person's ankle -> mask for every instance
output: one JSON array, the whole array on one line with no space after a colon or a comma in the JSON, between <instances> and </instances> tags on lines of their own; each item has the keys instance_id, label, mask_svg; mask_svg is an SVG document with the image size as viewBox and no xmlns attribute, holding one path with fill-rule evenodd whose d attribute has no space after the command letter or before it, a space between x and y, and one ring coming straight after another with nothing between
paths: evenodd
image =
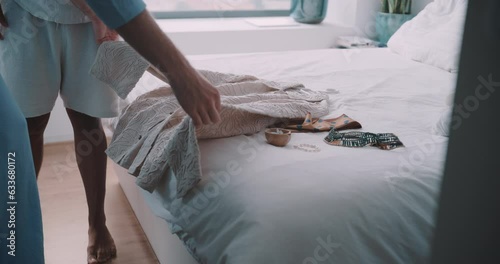
<instances>
[{"instance_id":1,"label":"person's ankle","mask_svg":"<svg viewBox=\"0 0 500 264\"><path fill-rule=\"evenodd\" d=\"M104 217L102 218L96 219L92 221L89 221L89 230L102 230L107 228L106 225L106 218Z\"/></svg>"}]
</instances>

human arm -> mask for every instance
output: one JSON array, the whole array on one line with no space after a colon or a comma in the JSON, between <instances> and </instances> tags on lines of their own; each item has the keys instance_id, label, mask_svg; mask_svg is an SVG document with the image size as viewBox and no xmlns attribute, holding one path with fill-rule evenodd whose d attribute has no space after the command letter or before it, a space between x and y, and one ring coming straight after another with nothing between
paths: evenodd
<instances>
[{"instance_id":1,"label":"human arm","mask_svg":"<svg viewBox=\"0 0 500 264\"><path fill-rule=\"evenodd\" d=\"M192 67L187 60L163 32L142 5L142 1L132 0L87 0L88 4L102 20L109 26L114 29L135 49L147 60L159 70L167 77L178 100L181 106L192 119L197 126L204 124L218 123L220 120L220 96L217 90ZM136 7L135 9L129 6Z\"/></svg>"},{"instance_id":2,"label":"human arm","mask_svg":"<svg viewBox=\"0 0 500 264\"><path fill-rule=\"evenodd\" d=\"M200 75L195 71L186 59L161 30L146 10L128 23L116 29L119 34L146 59L163 73L168 79L180 104L189 116L191 116L196 125L216 123L220 121L219 110L220 112L220 97L218 91Z\"/></svg>"}]
</instances>

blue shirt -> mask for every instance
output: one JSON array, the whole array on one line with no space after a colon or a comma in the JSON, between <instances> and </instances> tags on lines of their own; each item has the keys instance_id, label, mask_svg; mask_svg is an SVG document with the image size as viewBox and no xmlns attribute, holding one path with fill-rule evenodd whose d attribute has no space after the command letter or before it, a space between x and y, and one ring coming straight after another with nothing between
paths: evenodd
<instances>
[{"instance_id":1,"label":"blue shirt","mask_svg":"<svg viewBox=\"0 0 500 264\"><path fill-rule=\"evenodd\" d=\"M145 10L146 4L141 0L86 0L88 4L94 11L101 20L111 29L115 29L125 24L137 16Z\"/></svg>"}]
</instances>

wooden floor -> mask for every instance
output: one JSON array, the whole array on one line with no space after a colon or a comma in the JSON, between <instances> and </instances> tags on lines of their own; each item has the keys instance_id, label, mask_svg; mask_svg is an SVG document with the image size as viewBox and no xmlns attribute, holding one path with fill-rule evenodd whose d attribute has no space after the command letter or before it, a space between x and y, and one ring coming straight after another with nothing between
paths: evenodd
<instances>
[{"instance_id":1,"label":"wooden floor","mask_svg":"<svg viewBox=\"0 0 500 264\"><path fill-rule=\"evenodd\" d=\"M40 193L42 210L45 242L45 258L47 264L86 263L87 229L87 209L83 186L75 160L73 143L46 145L45 150L44 163L39 177L38 184ZM106 204L107 223L116 244L118 252L118 258L108 263L131 264L141 264L158 263L156 258L121 188L111 165L111 161L108 160L108 168Z\"/></svg>"}]
</instances>

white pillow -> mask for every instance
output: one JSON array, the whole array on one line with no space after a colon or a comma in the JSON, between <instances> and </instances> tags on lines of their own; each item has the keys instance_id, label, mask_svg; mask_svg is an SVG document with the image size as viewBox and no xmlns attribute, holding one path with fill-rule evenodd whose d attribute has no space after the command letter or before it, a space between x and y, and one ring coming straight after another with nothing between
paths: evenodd
<instances>
[{"instance_id":1,"label":"white pillow","mask_svg":"<svg viewBox=\"0 0 500 264\"><path fill-rule=\"evenodd\" d=\"M458 67L467 7L467 0L437 0L427 5L416 17L402 25L400 29L392 36L388 43L388 47L392 51L410 59L438 67L451 72L458 72Z\"/></svg>"}]
</instances>

